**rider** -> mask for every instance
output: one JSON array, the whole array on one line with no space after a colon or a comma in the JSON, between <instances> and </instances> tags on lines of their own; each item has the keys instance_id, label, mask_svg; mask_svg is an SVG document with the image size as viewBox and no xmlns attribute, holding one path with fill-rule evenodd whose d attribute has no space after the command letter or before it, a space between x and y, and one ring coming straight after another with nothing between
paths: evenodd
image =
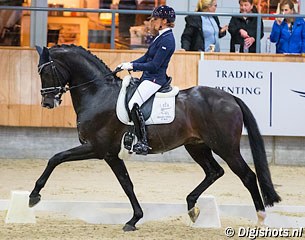
<instances>
[{"instance_id":1,"label":"rider","mask_svg":"<svg viewBox=\"0 0 305 240\"><path fill-rule=\"evenodd\" d=\"M166 72L170 59L175 50L175 41L172 29L174 27L175 17L175 13L174 9L165 5L157 7L153 10L150 21L153 32L158 33L156 37L149 47L145 55L134 61L122 63L118 67L125 70L142 71L141 82L137 90L129 102L128 106L131 111L131 117L135 127L135 131L138 141L133 147L133 151L139 154L147 155L149 148L147 138L147 134L145 126L145 121L142 113L139 107L154 94L164 85L167 83L168 79Z\"/></svg>"}]
</instances>

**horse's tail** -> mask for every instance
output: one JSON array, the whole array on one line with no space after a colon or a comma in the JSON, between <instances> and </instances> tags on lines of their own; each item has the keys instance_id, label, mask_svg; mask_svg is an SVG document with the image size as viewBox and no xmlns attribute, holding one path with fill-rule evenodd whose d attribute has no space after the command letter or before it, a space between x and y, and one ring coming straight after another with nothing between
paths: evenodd
<instances>
[{"instance_id":1,"label":"horse's tail","mask_svg":"<svg viewBox=\"0 0 305 240\"><path fill-rule=\"evenodd\" d=\"M255 168L264 202L265 206L273 206L274 203L282 200L275 190L271 179L271 175L269 169L265 149L264 142L259 130L258 126L254 117L247 105L239 98L234 96L235 99L242 111L243 115L244 124L247 130L252 154L254 161Z\"/></svg>"}]
</instances>

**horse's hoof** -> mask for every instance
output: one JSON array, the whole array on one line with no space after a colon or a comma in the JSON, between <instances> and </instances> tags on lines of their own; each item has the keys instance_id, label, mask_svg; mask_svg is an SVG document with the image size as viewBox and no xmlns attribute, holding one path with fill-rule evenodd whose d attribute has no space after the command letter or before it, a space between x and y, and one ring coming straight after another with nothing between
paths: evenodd
<instances>
[{"instance_id":1,"label":"horse's hoof","mask_svg":"<svg viewBox=\"0 0 305 240\"><path fill-rule=\"evenodd\" d=\"M35 196L31 196L30 194L29 201L29 207L33 207L40 202L41 198L41 196L42 195L38 194Z\"/></svg>"},{"instance_id":2,"label":"horse's hoof","mask_svg":"<svg viewBox=\"0 0 305 240\"><path fill-rule=\"evenodd\" d=\"M198 218L200 213L200 209L198 207L194 207L188 211L188 214L192 222L195 223Z\"/></svg>"},{"instance_id":3,"label":"horse's hoof","mask_svg":"<svg viewBox=\"0 0 305 240\"><path fill-rule=\"evenodd\" d=\"M123 227L124 232L134 231L138 229L134 226L128 224L124 224L126 225Z\"/></svg>"},{"instance_id":4,"label":"horse's hoof","mask_svg":"<svg viewBox=\"0 0 305 240\"><path fill-rule=\"evenodd\" d=\"M264 211L258 211L257 214L258 220L257 224L260 226L264 226L264 221L266 217L266 212Z\"/></svg>"}]
</instances>

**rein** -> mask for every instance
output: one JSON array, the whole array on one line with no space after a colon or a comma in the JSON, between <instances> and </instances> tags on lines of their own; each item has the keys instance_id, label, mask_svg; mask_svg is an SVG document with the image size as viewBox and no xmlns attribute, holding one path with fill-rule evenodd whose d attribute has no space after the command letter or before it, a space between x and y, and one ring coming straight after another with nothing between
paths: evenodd
<instances>
[{"instance_id":1,"label":"rein","mask_svg":"<svg viewBox=\"0 0 305 240\"><path fill-rule=\"evenodd\" d=\"M98 79L96 78L94 79L89 81L78 85L67 88L65 88L67 92L68 91L69 91L82 86L92 83ZM104 79L110 76L114 75L119 72L123 70L121 68L117 68L113 71L111 71L111 72L104 75L103 78Z\"/></svg>"}]
</instances>

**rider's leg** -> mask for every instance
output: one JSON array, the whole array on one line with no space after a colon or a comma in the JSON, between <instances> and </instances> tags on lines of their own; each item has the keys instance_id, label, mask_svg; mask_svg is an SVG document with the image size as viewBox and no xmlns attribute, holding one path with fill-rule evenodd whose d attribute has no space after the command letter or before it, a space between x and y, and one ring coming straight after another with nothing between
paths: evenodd
<instances>
[{"instance_id":1,"label":"rider's leg","mask_svg":"<svg viewBox=\"0 0 305 240\"><path fill-rule=\"evenodd\" d=\"M139 154L147 154L149 148L147 138L147 134L145 126L145 120L143 115L140 109L140 106L154 94L161 86L150 81L146 80L144 80L139 86L135 93L129 102L129 109L131 109L131 116L133 123L134 121L135 128L135 132L138 139L138 143L134 145L134 151Z\"/></svg>"},{"instance_id":2,"label":"rider's leg","mask_svg":"<svg viewBox=\"0 0 305 240\"><path fill-rule=\"evenodd\" d=\"M133 147L133 151L137 153L138 154L146 155L148 152L149 147L148 145L146 128L145 127L145 122L144 117L137 103L135 103L134 106L131 111L131 117L135 127L135 132L138 139L138 141Z\"/></svg>"},{"instance_id":3,"label":"rider's leg","mask_svg":"<svg viewBox=\"0 0 305 240\"><path fill-rule=\"evenodd\" d=\"M131 110L133 107L136 102L140 108L144 102L145 102L155 93L161 88L161 85L160 85L148 80L143 80L145 81L142 81L133 95L128 104L129 109Z\"/></svg>"}]
</instances>

